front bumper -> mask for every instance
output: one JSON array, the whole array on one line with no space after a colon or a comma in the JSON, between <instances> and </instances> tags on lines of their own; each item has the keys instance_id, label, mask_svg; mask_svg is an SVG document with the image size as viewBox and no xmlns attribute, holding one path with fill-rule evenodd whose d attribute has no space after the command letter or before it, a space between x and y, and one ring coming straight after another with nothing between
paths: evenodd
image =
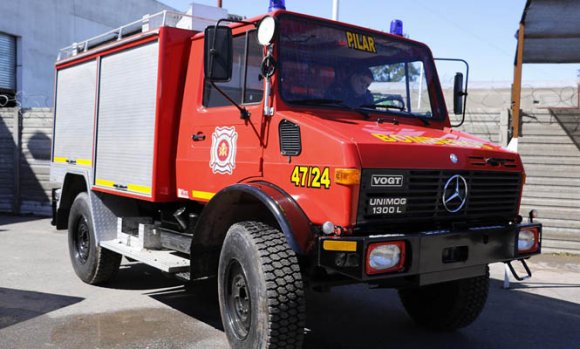
<instances>
[{"instance_id":1,"label":"front bumper","mask_svg":"<svg viewBox=\"0 0 580 349\"><path fill-rule=\"evenodd\" d=\"M318 247L318 265L360 281L382 283L386 281L391 281L395 284L400 281L421 286L436 283L477 276L486 274L486 265L491 263L508 261L525 258L541 253L541 224L522 224L517 225L469 228L461 231L429 231L412 234L393 234L362 236L334 237L320 237ZM403 268L396 272L368 275L365 269L367 249L369 244L389 241L403 241L405 245L405 258ZM518 254L518 235L520 228L537 227L539 235L538 249L530 253ZM333 250L329 251L323 247L325 240L342 241L350 242L348 251Z\"/></svg>"}]
</instances>

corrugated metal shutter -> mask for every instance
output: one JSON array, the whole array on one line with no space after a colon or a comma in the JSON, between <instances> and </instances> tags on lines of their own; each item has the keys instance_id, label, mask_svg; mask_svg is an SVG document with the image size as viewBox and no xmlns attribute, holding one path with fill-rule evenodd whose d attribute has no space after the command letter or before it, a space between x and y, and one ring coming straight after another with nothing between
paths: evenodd
<instances>
[{"instance_id":1,"label":"corrugated metal shutter","mask_svg":"<svg viewBox=\"0 0 580 349\"><path fill-rule=\"evenodd\" d=\"M89 62L63 69L58 72L57 81L55 139L53 161L58 162L75 161L77 165L91 165L94 124L94 115L97 73L96 68L96 61Z\"/></svg>"},{"instance_id":2,"label":"corrugated metal shutter","mask_svg":"<svg viewBox=\"0 0 580 349\"><path fill-rule=\"evenodd\" d=\"M7 90L16 90L16 41L15 37L8 35L0 33L0 89Z\"/></svg>"},{"instance_id":3,"label":"corrugated metal shutter","mask_svg":"<svg viewBox=\"0 0 580 349\"><path fill-rule=\"evenodd\" d=\"M96 177L95 182L96 186L114 188L150 197L152 193L152 175L157 87L158 43L154 42L118 53L103 57L101 61L97 135Z\"/></svg>"},{"instance_id":4,"label":"corrugated metal shutter","mask_svg":"<svg viewBox=\"0 0 580 349\"><path fill-rule=\"evenodd\" d=\"M531 209L536 209L539 213L538 221L542 223L544 231L542 246L565 251L576 252L580 251L580 130L578 126L580 122L580 109L525 110L533 118L525 118L522 130L523 135L519 140L518 148L525 166L527 176L526 185L524 189L520 214L525 217ZM537 93L534 98L539 98Z\"/></svg>"}]
</instances>

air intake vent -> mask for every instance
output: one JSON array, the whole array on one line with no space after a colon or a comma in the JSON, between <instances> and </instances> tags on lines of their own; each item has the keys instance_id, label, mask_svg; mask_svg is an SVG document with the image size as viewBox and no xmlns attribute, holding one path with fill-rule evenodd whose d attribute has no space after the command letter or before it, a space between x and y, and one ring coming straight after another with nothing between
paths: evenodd
<instances>
[{"instance_id":1,"label":"air intake vent","mask_svg":"<svg viewBox=\"0 0 580 349\"><path fill-rule=\"evenodd\" d=\"M517 167L515 159L502 158L486 158L482 156L470 156L469 159L470 164L474 166L487 167L496 167L515 168Z\"/></svg>"},{"instance_id":2,"label":"air intake vent","mask_svg":"<svg viewBox=\"0 0 580 349\"><path fill-rule=\"evenodd\" d=\"M298 156L301 152L301 137L300 130L299 126L287 120L282 120L279 125L279 133L281 154L287 156Z\"/></svg>"}]
</instances>

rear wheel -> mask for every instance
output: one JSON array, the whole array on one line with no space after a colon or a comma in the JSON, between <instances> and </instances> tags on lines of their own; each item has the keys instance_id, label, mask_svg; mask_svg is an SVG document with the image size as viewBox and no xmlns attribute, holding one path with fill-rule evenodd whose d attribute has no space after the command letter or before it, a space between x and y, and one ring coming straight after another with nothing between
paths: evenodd
<instances>
[{"instance_id":1,"label":"rear wheel","mask_svg":"<svg viewBox=\"0 0 580 349\"><path fill-rule=\"evenodd\" d=\"M477 319L484 307L487 299L489 287L489 270L486 275L443 283L410 289L401 289L399 293L402 303L410 317L419 325L436 330L451 331L467 326Z\"/></svg>"},{"instance_id":2,"label":"rear wheel","mask_svg":"<svg viewBox=\"0 0 580 349\"><path fill-rule=\"evenodd\" d=\"M81 192L75 199L71 207L68 224L69 230L68 234L69 252L72 264L76 274L83 281L89 284L102 284L111 280L115 275L119 268L122 256L114 252L101 248L96 242L90 207L89 198L87 192Z\"/></svg>"},{"instance_id":3,"label":"rear wheel","mask_svg":"<svg viewBox=\"0 0 580 349\"><path fill-rule=\"evenodd\" d=\"M297 259L281 231L259 222L243 222L235 224L228 230L220 256L218 275L218 289L221 315L226 335L232 348L301 348L304 333L305 309L302 279Z\"/></svg>"}]
</instances>

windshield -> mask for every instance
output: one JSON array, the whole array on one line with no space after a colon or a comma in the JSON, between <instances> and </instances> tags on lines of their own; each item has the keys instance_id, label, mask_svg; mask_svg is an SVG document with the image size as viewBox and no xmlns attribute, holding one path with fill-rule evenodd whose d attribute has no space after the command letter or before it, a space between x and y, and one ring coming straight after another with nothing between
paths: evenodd
<instances>
[{"instance_id":1,"label":"windshield","mask_svg":"<svg viewBox=\"0 0 580 349\"><path fill-rule=\"evenodd\" d=\"M434 69L428 49L423 46L388 36L292 15L283 15L280 19L279 73L281 97L288 103L314 105L352 109L374 112L374 111L426 119L441 120L444 114L442 101L434 80Z\"/></svg>"}]
</instances>

